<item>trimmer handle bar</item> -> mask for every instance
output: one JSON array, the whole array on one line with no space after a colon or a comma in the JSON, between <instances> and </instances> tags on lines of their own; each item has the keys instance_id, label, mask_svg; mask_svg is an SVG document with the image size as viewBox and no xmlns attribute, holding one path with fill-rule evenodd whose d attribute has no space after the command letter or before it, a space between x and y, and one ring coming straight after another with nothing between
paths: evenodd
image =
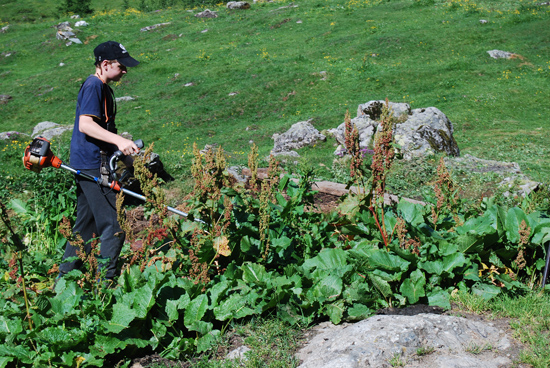
<instances>
[{"instance_id":1,"label":"trimmer handle bar","mask_svg":"<svg viewBox=\"0 0 550 368\"><path fill-rule=\"evenodd\" d=\"M113 173L118 169L117 163L124 155L120 150L115 151L109 160L109 168L112 174ZM137 140L133 143L141 150L144 146L144 142L140 139Z\"/></svg>"}]
</instances>

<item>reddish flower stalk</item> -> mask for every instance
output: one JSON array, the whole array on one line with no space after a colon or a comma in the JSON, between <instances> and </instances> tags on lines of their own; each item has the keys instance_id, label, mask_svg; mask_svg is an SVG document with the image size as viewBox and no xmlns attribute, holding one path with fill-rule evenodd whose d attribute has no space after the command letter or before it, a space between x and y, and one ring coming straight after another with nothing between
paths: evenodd
<instances>
[{"instance_id":1,"label":"reddish flower stalk","mask_svg":"<svg viewBox=\"0 0 550 368\"><path fill-rule=\"evenodd\" d=\"M372 196L370 208L383 239L386 249L389 245L387 231L385 227L384 217L384 197L386 190L386 179L389 172L395 156L395 152L393 146L393 133L394 123L390 108L388 99L386 97L386 103L382 111L381 122L382 130L376 133L374 151L371 167L372 171L372 189L371 187ZM378 216L376 209L380 209L380 216Z\"/></svg>"}]
</instances>

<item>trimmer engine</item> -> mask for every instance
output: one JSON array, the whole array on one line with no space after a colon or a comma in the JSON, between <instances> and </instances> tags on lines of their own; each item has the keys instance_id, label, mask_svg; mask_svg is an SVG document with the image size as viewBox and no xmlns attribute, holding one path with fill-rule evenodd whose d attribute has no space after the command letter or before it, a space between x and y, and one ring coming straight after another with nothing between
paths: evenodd
<instances>
[{"instance_id":1,"label":"trimmer engine","mask_svg":"<svg viewBox=\"0 0 550 368\"><path fill-rule=\"evenodd\" d=\"M45 138L41 136L38 136L26 147L23 159L24 166L30 170L39 173L43 168L52 166L58 168L62 165L62 161L54 155L50 148L50 142Z\"/></svg>"}]
</instances>

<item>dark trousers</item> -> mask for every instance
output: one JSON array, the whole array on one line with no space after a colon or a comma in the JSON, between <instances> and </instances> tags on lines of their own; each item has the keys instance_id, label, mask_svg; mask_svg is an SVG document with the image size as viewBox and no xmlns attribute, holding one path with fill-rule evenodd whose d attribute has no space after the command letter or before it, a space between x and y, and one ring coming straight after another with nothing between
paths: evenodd
<instances>
[{"instance_id":1,"label":"dark trousers","mask_svg":"<svg viewBox=\"0 0 550 368\"><path fill-rule=\"evenodd\" d=\"M125 237L117 220L116 201L116 193L109 188L100 186L95 182L76 175L77 193L77 216L73 229L73 233L79 233L85 243L85 249L88 255L91 249L90 240L96 237L100 237L100 259L107 259L106 263L100 262L100 267L106 269L105 277L112 280L116 274L117 262ZM64 262L67 258L76 257L76 253L79 248L68 243L65 250L62 263L59 268L61 276L76 268L80 268L83 262L79 259L71 262ZM83 170L81 171L95 177L99 177L99 170Z\"/></svg>"}]
</instances>

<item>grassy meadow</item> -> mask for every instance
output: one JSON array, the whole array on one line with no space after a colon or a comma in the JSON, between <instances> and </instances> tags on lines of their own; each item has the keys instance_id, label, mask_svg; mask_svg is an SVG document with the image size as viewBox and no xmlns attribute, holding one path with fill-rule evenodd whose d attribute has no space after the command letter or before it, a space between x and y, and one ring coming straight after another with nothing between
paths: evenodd
<instances>
[{"instance_id":1,"label":"grassy meadow","mask_svg":"<svg viewBox=\"0 0 550 368\"><path fill-rule=\"evenodd\" d=\"M93 49L98 43L111 39L120 41L141 64L113 87L117 96L134 96L136 101L118 103L118 127L154 146L173 173L182 179L186 177L193 145L220 144L230 155L230 163L245 164L251 141L260 147L260 157L266 157L273 146L272 135L286 131L295 122L311 119L319 130L334 128L342 123L346 109L354 116L358 105L377 98L409 103L412 108L435 106L445 113L455 125L455 137L462 152L486 159L518 162L524 172L536 180L547 181L550 177L550 163L548 143L550 106L546 89L550 74L550 8L529 0L519 1L393 1L359 0L341 1L311 0L294 4L288 1L258 2L248 10L227 10L223 4L208 7L220 16L214 20L194 17L205 7L189 9L177 6L150 12L139 11L140 4L95 2L92 6L97 12L82 18L90 25L74 29L83 44L66 45L55 37L55 24L71 19L67 16L55 17L44 9L54 10L54 4L34 9L30 16L21 10L12 14L13 20L3 19L3 26L9 24L8 30L0 35L0 93L13 96L9 103L0 105L0 131L15 130L29 134L38 122L47 121L70 125L74 118L75 98L81 83L93 70ZM335 177L331 166L335 140L329 139L325 143L300 151L303 163L318 168L318 176ZM492 59L486 52L495 48L519 55L514 59ZM18 161L16 167L3 163L2 176L20 170ZM170 23L150 31L140 29L159 23ZM16 4L3 1L2 7L12 9Z\"/></svg>"}]
</instances>

